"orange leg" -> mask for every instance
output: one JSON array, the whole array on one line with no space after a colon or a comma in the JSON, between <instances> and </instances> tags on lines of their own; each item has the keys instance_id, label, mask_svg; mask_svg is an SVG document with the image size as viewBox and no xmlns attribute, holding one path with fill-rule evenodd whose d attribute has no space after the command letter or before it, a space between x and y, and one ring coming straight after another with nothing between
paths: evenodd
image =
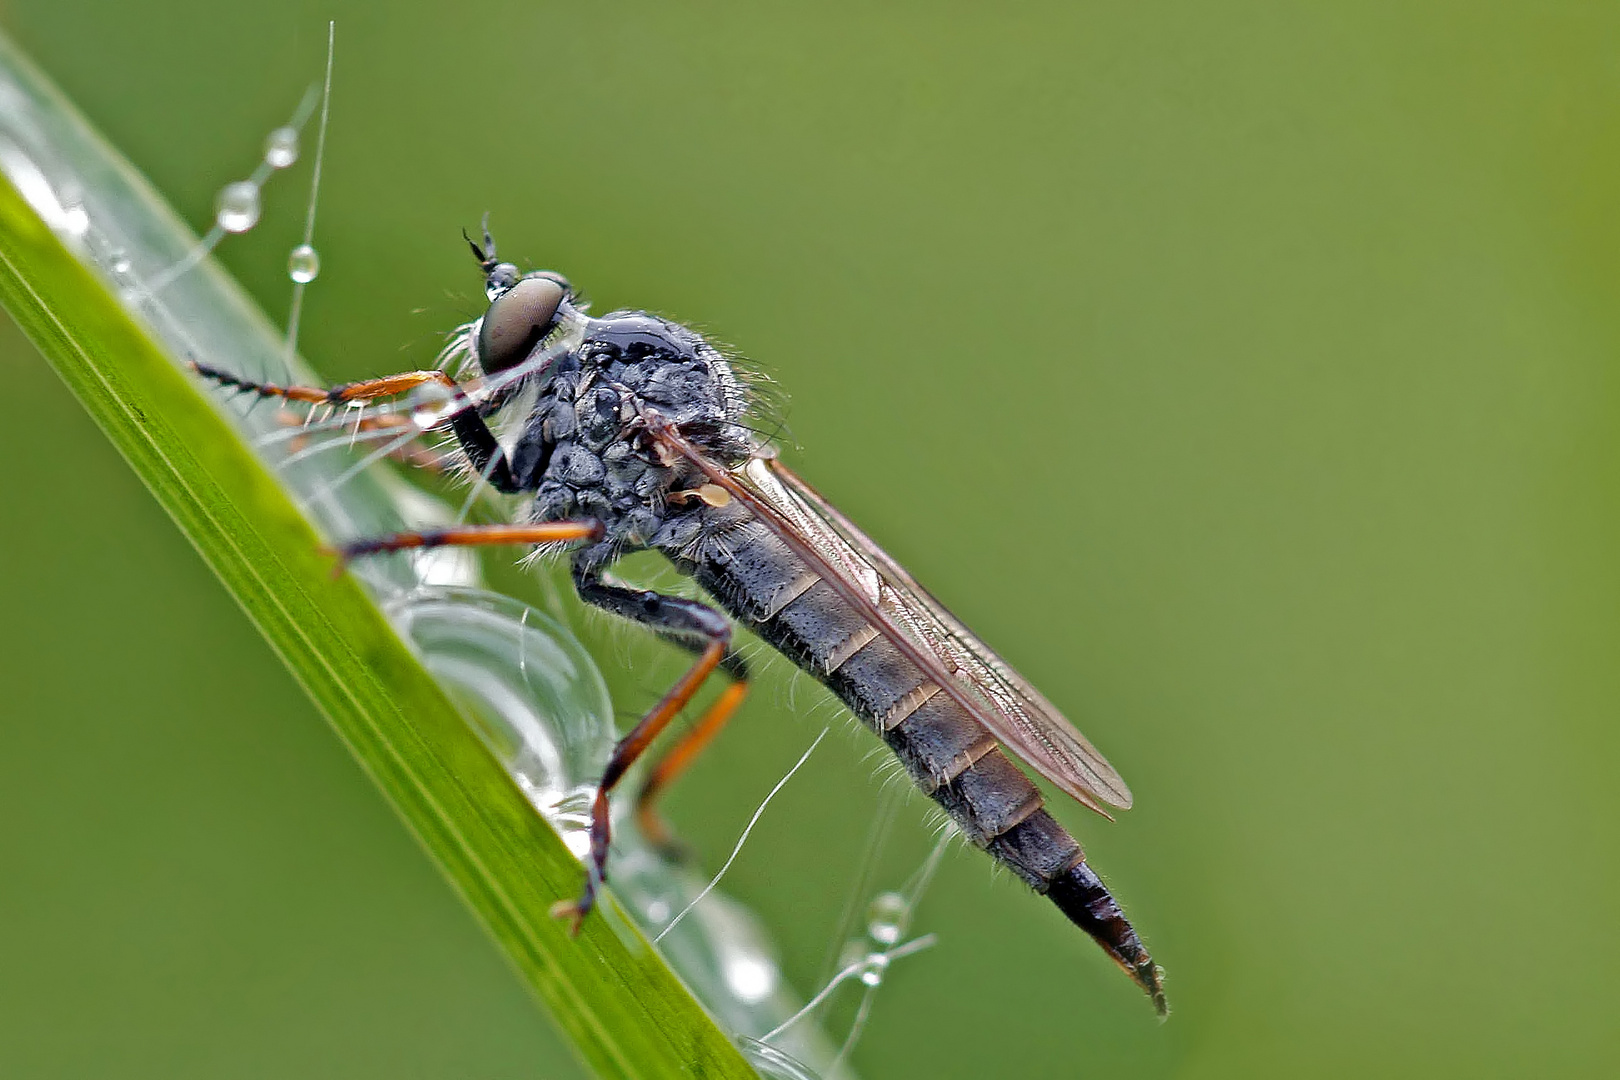
<instances>
[{"instance_id":1,"label":"orange leg","mask_svg":"<svg viewBox=\"0 0 1620 1080\"><path fill-rule=\"evenodd\" d=\"M443 455L413 440L402 448L389 454L393 460L434 473L447 472ZM354 433L390 432L402 433L415 430L415 425L401 415L381 414L376 416L358 418L351 426ZM301 428L305 420L290 409L281 409L274 418L284 427ZM307 438L299 436L286 443L288 451L295 454L304 450L311 444Z\"/></svg>"},{"instance_id":2,"label":"orange leg","mask_svg":"<svg viewBox=\"0 0 1620 1080\"><path fill-rule=\"evenodd\" d=\"M428 382L437 382L451 390L459 389L458 384L445 372L434 369L404 373L327 388L304 386L284 386L248 380L229 372L193 361L190 366L200 375L222 386L266 397L273 397L315 404L336 404L369 400L402 394Z\"/></svg>"},{"instance_id":3,"label":"orange leg","mask_svg":"<svg viewBox=\"0 0 1620 1080\"><path fill-rule=\"evenodd\" d=\"M682 858L687 854L654 807L654 803L667 787L688 768L718 734L746 696L748 688L748 672L734 653L725 668L734 681L682 738L666 751L649 772L638 794L635 810L639 827L648 841L672 859Z\"/></svg>"},{"instance_id":4,"label":"orange leg","mask_svg":"<svg viewBox=\"0 0 1620 1080\"><path fill-rule=\"evenodd\" d=\"M491 403L477 404L466 396L467 387L457 383L443 371L431 369L405 373L327 388L304 386L283 386L249 380L229 372L193 361L190 366L200 375L223 387L270 398L278 398L314 404L333 405L360 402L402 394L427 383L437 383L448 389L455 404L443 417L443 421L455 435L474 471L498 491L512 493L522 490L522 485L511 472L508 460L480 411Z\"/></svg>"},{"instance_id":5,"label":"orange leg","mask_svg":"<svg viewBox=\"0 0 1620 1080\"><path fill-rule=\"evenodd\" d=\"M553 916L570 920L570 934L577 935L584 918L594 906L597 893L606 877L606 865L611 834L609 794L628 770L672 719L690 700L705 680L720 664L729 647L729 625L723 635L715 637L703 650L699 658L643 719L615 747L592 803L591 843L585 886L580 899L573 901L560 901L550 909Z\"/></svg>"},{"instance_id":6,"label":"orange leg","mask_svg":"<svg viewBox=\"0 0 1620 1080\"><path fill-rule=\"evenodd\" d=\"M530 545L581 540L599 541L605 533L602 524L594 519L524 524L477 525L422 532L402 532L380 537L351 541L327 551L339 557L338 571L349 560L370 555L408 549L427 549L449 546Z\"/></svg>"}]
</instances>

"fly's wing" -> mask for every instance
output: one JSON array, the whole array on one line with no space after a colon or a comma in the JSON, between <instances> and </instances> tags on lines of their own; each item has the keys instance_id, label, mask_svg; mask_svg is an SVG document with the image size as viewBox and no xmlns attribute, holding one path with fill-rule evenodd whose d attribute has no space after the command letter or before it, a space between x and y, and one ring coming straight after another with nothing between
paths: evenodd
<instances>
[{"instance_id":1,"label":"fly's wing","mask_svg":"<svg viewBox=\"0 0 1620 1080\"><path fill-rule=\"evenodd\" d=\"M909 577L897 563L810 488L779 463L755 457L734 472L690 443L673 424L650 412L642 417L648 436L670 462L682 458L747 507L796 555L853 606L909 660L997 737L1006 747L1076 800L1106 816L1102 803L1128 809L1132 800L1127 786L1105 759L1055 708Z\"/></svg>"},{"instance_id":2,"label":"fly's wing","mask_svg":"<svg viewBox=\"0 0 1620 1080\"><path fill-rule=\"evenodd\" d=\"M1133 800L1127 785L1103 756L1056 708L913 579L909 573L822 496L778 461L753 459L743 469L747 482L765 501L814 540L821 551L858 582L878 609L931 653L950 676L970 690L980 706L969 711L1009 749L1067 793L1096 809L1093 798L1126 810Z\"/></svg>"}]
</instances>

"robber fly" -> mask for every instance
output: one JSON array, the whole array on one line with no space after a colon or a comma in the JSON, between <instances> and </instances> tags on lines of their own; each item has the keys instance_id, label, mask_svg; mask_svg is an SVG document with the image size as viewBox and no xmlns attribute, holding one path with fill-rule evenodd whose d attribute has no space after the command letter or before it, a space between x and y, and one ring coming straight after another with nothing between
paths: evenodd
<instances>
[{"instance_id":1,"label":"robber fly","mask_svg":"<svg viewBox=\"0 0 1620 1080\"><path fill-rule=\"evenodd\" d=\"M1115 770L1055 707L974 635L856 526L777 459L769 442L750 426L750 393L731 361L695 331L652 314L627 310L591 318L565 277L500 262L486 225L482 245L467 238L485 278L489 309L452 338L451 354L460 353L459 380L442 370L413 372L326 389L252 382L201 364L195 370L218 384L261 395L319 404L360 403L431 387L440 395L432 424L453 434L471 472L498 491L527 497L523 522L403 533L351 542L338 549L344 560L404 549L483 545L572 546L572 579L582 601L637 623L697 655L687 672L615 747L595 795L583 893L553 909L577 931L608 875L611 794L634 763L717 669L730 679L726 691L650 769L636 801L637 821L654 844L673 840L653 808L656 797L716 735L747 693L749 667L733 646L734 619L825 685L890 747L919 788L942 806L967 837L1040 893L1090 936L1166 1011L1160 971L1074 838L1043 809L1043 797L1006 751L1093 811L1130 807L1132 795ZM623 586L607 573L621 555L647 549L660 552L707 593L715 604ZM515 420L518 434L504 449L488 422L503 415Z\"/></svg>"}]
</instances>

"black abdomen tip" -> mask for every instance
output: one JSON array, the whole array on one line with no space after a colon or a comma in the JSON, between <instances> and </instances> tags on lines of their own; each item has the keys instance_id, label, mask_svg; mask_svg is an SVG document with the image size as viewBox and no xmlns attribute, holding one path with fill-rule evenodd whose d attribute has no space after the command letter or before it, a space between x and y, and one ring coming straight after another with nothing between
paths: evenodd
<instances>
[{"instance_id":1,"label":"black abdomen tip","mask_svg":"<svg viewBox=\"0 0 1620 1080\"><path fill-rule=\"evenodd\" d=\"M1150 997L1160 1017L1169 1014L1162 983L1162 972L1154 962L1120 907L1092 869L1082 860L1053 880L1047 892L1048 896L1068 918L1092 937Z\"/></svg>"}]
</instances>

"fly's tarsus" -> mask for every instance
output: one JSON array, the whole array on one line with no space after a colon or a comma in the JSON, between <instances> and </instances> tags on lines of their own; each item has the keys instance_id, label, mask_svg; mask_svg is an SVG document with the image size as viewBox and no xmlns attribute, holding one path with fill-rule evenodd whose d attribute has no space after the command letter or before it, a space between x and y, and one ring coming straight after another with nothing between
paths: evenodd
<instances>
[{"instance_id":1,"label":"fly's tarsus","mask_svg":"<svg viewBox=\"0 0 1620 1080\"><path fill-rule=\"evenodd\" d=\"M324 404L333 402L329 391L320 388L299 386L284 386L247 379L230 372L191 359L188 364L192 371L224 388L265 398L277 398L315 404Z\"/></svg>"}]
</instances>

